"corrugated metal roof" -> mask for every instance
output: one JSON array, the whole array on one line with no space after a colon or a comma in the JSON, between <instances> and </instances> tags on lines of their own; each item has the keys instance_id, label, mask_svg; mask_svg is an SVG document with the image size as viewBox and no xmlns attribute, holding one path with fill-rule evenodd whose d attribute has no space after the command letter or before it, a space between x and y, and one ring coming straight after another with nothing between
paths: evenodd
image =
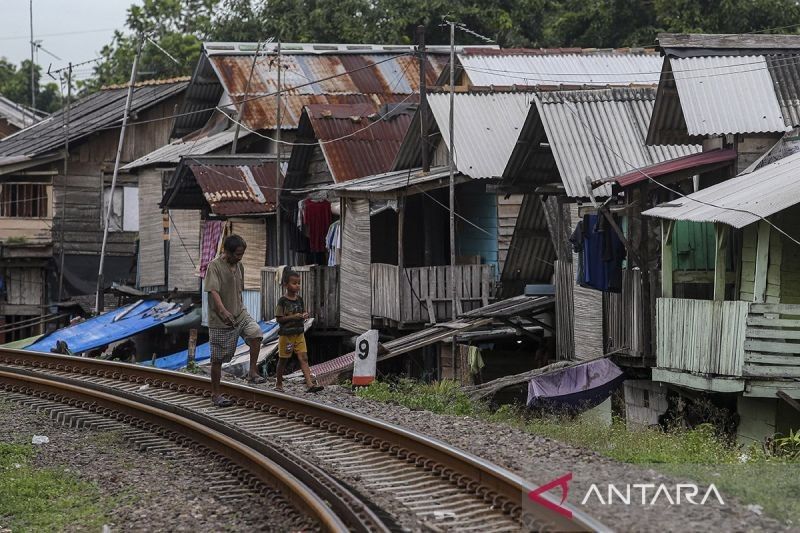
<instances>
[{"instance_id":1,"label":"corrugated metal roof","mask_svg":"<svg viewBox=\"0 0 800 533\"><path fill-rule=\"evenodd\" d=\"M800 203L800 153L796 153L785 158L765 166L748 174L744 174L718 184L648 210L642 213L649 216L674 220L685 220L699 222L721 222L737 228L741 228L792 206Z\"/></svg>"},{"instance_id":2,"label":"corrugated metal roof","mask_svg":"<svg viewBox=\"0 0 800 533\"><path fill-rule=\"evenodd\" d=\"M251 215L274 213L276 197L276 162L272 157L242 154L225 156L187 156L182 158L167 187L160 205L175 209L201 209L209 206L213 214L220 216Z\"/></svg>"},{"instance_id":3,"label":"corrugated metal roof","mask_svg":"<svg viewBox=\"0 0 800 533\"><path fill-rule=\"evenodd\" d=\"M385 53L410 53L416 50L416 45L395 45L347 43L281 43L281 53L289 55L362 54L371 53L376 54ZM257 49L258 43L252 42L207 42L203 44L206 55L247 55L252 56ZM455 46L456 53L471 49L492 50L500 49L495 45L482 45L478 46ZM451 47L444 45L428 45L427 49L429 53L448 54ZM276 53L277 48L277 42L261 43L262 54Z\"/></svg>"},{"instance_id":4,"label":"corrugated metal roof","mask_svg":"<svg viewBox=\"0 0 800 533\"><path fill-rule=\"evenodd\" d=\"M677 87L688 135L699 136L732 133L778 132L791 129L785 124L765 56L742 56L736 57L712 56L710 57L670 58L670 63Z\"/></svg>"},{"instance_id":5,"label":"corrugated metal roof","mask_svg":"<svg viewBox=\"0 0 800 533\"><path fill-rule=\"evenodd\" d=\"M401 108L382 116L376 112L376 108L369 104L341 105L317 105L306 106L306 112L315 136L320 143L322 151L334 180L338 183L389 171L412 120L412 114L408 108ZM333 140L337 142L325 142Z\"/></svg>"},{"instance_id":6,"label":"corrugated metal roof","mask_svg":"<svg viewBox=\"0 0 800 533\"><path fill-rule=\"evenodd\" d=\"M130 170L154 164L177 164L183 156L192 155L204 155L230 144L233 140L234 130L231 129L192 140L177 140L154 151L122 167L121 170ZM239 134L240 140L251 133L243 128Z\"/></svg>"},{"instance_id":7,"label":"corrugated metal roof","mask_svg":"<svg viewBox=\"0 0 800 533\"><path fill-rule=\"evenodd\" d=\"M312 104L352 104L367 103L375 106L395 102L416 102L419 85L419 70L416 58L404 52L361 53L294 54L290 51L282 55L282 88L287 91L282 97L282 127L293 129L297 127L303 107ZM251 84L247 92L248 100L243 120L249 127L271 129L277 128L276 112L277 104L273 93L277 91L277 70L272 56L265 56L257 60ZM237 105L243 99L253 61L251 55L211 55L208 59L227 93ZM428 54L427 83L433 85L447 61L447 55Z\"/></svg>"},{"instance_id":8,"label":"corrugated metal roof","mask_svg":"<svg viewBox=\"0 0 800 533\"><path fill-rule=\"evenodd\" d=\"M655 90L650 88L616 88L600 90L562 91L540 93L536 98L536 111L532 111L529 120L541 120L568 197L587 198L593 196L607 196L611 191L608 185L595 189L592 194L591 182L619 175L634 169L697 152L700 148L696 146L645 146L645 140L655 97Z\"/></svg>"},{"instance_id":9,"label":"corrugated metal roof","mask_svg":"<svg viewBox=\"0 0 800 533\"><path fill-rule=\"evenodd\" d=\"M664 144L670 142L696 142L705 136L738 133L762 133L783 132L800 125L800 71L798 67L796 49L800 47L800 36L766 35L702 35L662 34L658 37L666 55L659 86L657 102L647 139L648 144Z\"/></svg>"},{"instance_id":10,"label":"corrugated metal roof","mask_svg":"<svg viewBox=\"0 0 800 533\"><path fill-rule=\"evenodd\" d=\"M604 86L611 85L654 84L658 83L661 61L660 55L653 51L641 50L552 49L469 51L457 55L473 86L498 86L523 85L534 86L589 85Z\"/></svg>"},{"instance_id":11,"label":"corrugated metal roof","mask_svg":"<svg viewBox=\"0 0 800 533\"><path fill-rule=\"evenodd\" d=\"M449 169L445 167L434 167L429 173L424 173L419 169L413 169L389 172L320 187L314 190L329 192L336 196L353 196L378 197L382 194L391 194L407 190L409 194L413 194L434 188L447 186L449 181ZM469 179L457 172L456 177L458 184ZM308 191L294 191L298 193L303 193Z\"/></svg>"},{"instance_id":12,"label":"corrugated metal roof","mask_svg":"<svg viewBox=\"0 0 800 533\"><path fill-rule=\"evenodd\" d=\"M29 108L0 95L0 118L4 119L10 124L20 129L39 121L47 117L46 113L38 111L34 111Z\"/></svg>"},{"instance_id":13,"label":"corrugated metal roof","mask_svg":"<svg viewBox=\"0 0 800 533\"><path fill-rule=\"evenodd\" d=\"M699 174L708 171L701 168L711 165L732 161L737 158L737 151L733 148L712 150L705 152L700 152L637 169L604 181L613 181L622 187L626 187L640 182L649 178L654 178L688 170L695 171Z\"/></svg>"},{"instance_id":14,"label":"corrugated metal roof","mask_svg":"<svg viewBox=\"0 0 800 533\"><path fill-rule=\"evenodd\" d=\"M120 125L122 120L127 89L123 88L98 91L78 100L72 104L70 112L70 142L74 142L100 129ZM63 116L64 110L60 110L35 125L20 131L0 141L0 156L24 155L35 156L54 150L61 149L64 143ZM175 83L167 83L156 85L137 86L134 90L134 94L131 106L132 113L140 112L184 91L188 82L182 81Z\"/></svg>"},{"instance_id":15,"label":"corrugated metal roof","mask_svg":"<svg viewBox=\"0 0 800 533\"><path fill-rule=\"evenodd\" d=\"M456 94L454 100L454 125L455 159L457 169L462 173L474 179L501 177L503 173L531 106L532 93L516 92L493 92L489 93L465 93ZM450 96L446 93L433 93L428 96L428 103L443 139L449 150L449 114Z\"/></svg>"}]
</instances>

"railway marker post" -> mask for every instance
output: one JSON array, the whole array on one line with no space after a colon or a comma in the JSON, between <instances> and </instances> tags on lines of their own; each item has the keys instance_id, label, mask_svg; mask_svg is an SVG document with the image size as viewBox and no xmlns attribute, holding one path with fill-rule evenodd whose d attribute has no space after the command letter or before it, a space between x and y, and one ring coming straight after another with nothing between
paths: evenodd
<instances>
[{"instance_id":1,"label":"railway marker post","mask_svg":"<svg viewBox=\"0 0 800 533\"><path fill-rule=\"evenodd\" d=\"M366 332L357 338L353 371L353 386L365 386L370 384L375 378L377 360L378 344L378 330L371 329Z\"/></svg>"}]
</instances>

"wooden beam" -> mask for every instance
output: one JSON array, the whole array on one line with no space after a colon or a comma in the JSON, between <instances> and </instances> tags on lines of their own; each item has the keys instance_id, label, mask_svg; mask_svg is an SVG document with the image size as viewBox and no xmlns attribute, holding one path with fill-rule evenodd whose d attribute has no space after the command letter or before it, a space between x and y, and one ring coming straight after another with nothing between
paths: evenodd
<instances>
[{"instance_id":1,"label":"wooden beam","mask_svg":"<svg viewBox=\"0 0 800 533\"><path fill-rule=\"evenodd\" d=\"M401 273L404 266L404 231L405 209L405 196L398 199L398 232L397 236L398 242L397 246L398 266Z\"/></svg>"},{"instance_id":2,"label":"wooden beam","mask_svg":"<svg viewBox=\"0 0 800 533\"><path fill-rule=\"evenodd\" d=\"M776 391L776 396L783 400L793 408L798 411L800 411L800 402L799 402L781 390Z\"/></svg>"},{"instance_id":3,"label":"wooden beam","mask_svg":"<svg viewBox=\"0 0 800 533\"><path fill-rule=\"evenodd\" d=\"M770 226L765 220L759 221L755 266L754 289L754 302L761 303L765 302L765 296L767 285L767 275L769 264Z\"/></svg>"},{"instance_id":4,"label":"wooden beam","mask_svg":"<svg viewBox=\"0 0 800 533\"><path fill-rule=\"evenodd\" d=\"M727 267L727 253L729 229L727 225L720 223L715 223L715 238L716 242L715 251L714 301L725 301L725 287Z\"/></svg>"},{"instance_id":5,"label":"wooden beam","mask_svg":"<svg viewBox=\"0 0 800 533\"><path fill-rule=\"evenodd\" d=\"M662 260L662 288L661 295L665 298L672 298L673 294L673 260L672 239L675 221L662 219L661 223L662 227L662 244L661 248Z\"/></svg>"},{"instance_id":6,"label":"wooden beam","mask_svg":"<svg viewBox=\"0 0 800 533\"><path fill-rule=\"evenodd\" d=\"M607 209L603 208L598 210L606 219L613 230L626 248L628 254L634 261L639 268L643 270L647 270L647 266L644 262L639 253L629 242L622 231L619 227L611 214Z\"/></svg>"}]
</instances>

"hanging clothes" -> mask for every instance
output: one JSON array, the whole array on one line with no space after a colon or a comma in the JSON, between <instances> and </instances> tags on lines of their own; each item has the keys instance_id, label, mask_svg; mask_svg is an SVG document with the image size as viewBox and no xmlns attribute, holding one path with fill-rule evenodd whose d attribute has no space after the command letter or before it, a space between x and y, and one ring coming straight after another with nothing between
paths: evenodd
<instances>
[{"instance_id":1,"label":"hanging clothes","mask_svg":"<svg viewBox=\"0 0 800 533\"><path fill-rule=\"evenodd\" d=\"M312 253L322 253L326 251L325 242L325 237L331 223L331 211L330 204L327 200L315 201L306 198L304 205L304 221L309 241L309 248Z\"/></svg>"},{"instance_id":2,"label":"hanging clothes","mask_svg":"<svg viewBox=\"0 0 800 533\"><path fill-rule=\"evenodd\" d=\"M309 245L307 237L302 232L303 227L302 222L302 212L301 208L302 200L296 204L288 204L287 208L288 214L288 220L292 222L286 228L289 249L299 254L304 254L309 252Z\"/></svg>"},{"instance_id":3,"label":"hanging clothes","mask_svg":"<svg viewBox=\"0 0 800 533\"><path fill-rule=\"evenodd\" d=\"M581 286L607 292L620 292L622 283L622 262L625 256L624 246L614 230L610 226L603 215L585 215L582 221L578 223L570 239L574 249L579 255L576 281Z\"/></svg>"},{"instance_id":4,"label":"hanging clothes","mask_svg":"<svg viewBox=\"0 0 800 533\"><path fill-rule=\"evenodd\" d=\"M476 346L470 346L468 352L468 363L470 370L471 374L478 375L484 366L484 362L482 357L481 350Z\"/></svg>"},{"instance_id":5,"label":"hanging clothes","mask_svg":"<svg viewBox=\"0 0 800 533\"><path fill-rule=\"evenodd\" d=\"M328 260L327 262L328 266L334 266L339 264L341 244L341 240L340 221L337 220L332 223L329 228L325 239L326 247L328 250Z\"/></svg>"},{"instance_id":6,"label":"hanging clothes","mask_svg":"<svg viewBox=\"0 0 800 533\"><path fill-rule=\"evenodd\" d=\"M225 221L211 220L204 221L201 249L201 258L199 270L200 277L204 279L209 264L217 255L225 224Z\"/></svg>"}]
</instances>

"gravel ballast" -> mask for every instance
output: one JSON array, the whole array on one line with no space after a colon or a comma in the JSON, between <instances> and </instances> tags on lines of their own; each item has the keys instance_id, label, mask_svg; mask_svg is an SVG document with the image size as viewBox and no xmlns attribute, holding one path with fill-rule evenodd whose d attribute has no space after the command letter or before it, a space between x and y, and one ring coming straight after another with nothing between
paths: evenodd
<instances>
[{"instance_id":1,"label":"gravel ballast","mask_svg":"<svg viewBox=\"0 0 800 533\"><path fill-rule=\"evenodd\" d=\"M414 411L402 406L383 403L358 397L348 388L333 385L314 395L305 393L303 386L288 382L285 387L286 392L327 404L348 409L429 435L509 469L534 485L541 485L571 472L573 477L569 487L568 502L613 529L624 531L764 531L791 530L790 526L760 514L744 502L739 502L720 491L725 504L720 506L712 496L705 505L670 505L663 494L654 505L649 505L656 489L649 489L646 506L641 504L641 489L632 488L631 505L619 503L609 505L601 504L594 495L585 505L580 504L592 485L596 484L606 499L609 483L624 491L626 484L665 484L674 498L677 483L691 483L684 479L676 479L642 467L618 462L592 451L528 433L505 424L490 422L467 416L440 415L425 411ZM701 486L698 501L702 499L707 487ZM558 488L552 495L558 497Z\"/></svg>"},{"instance_id":2,"label":"gravel ballast","mask_svg":"<svg viewBox=\"0 0 800 533\"><path fill-rule=\"evenodd\" d=\"M114 531L281 531L296 529L296 524L286 522L286 517L266 507L265 501L250 491L233 498L224 491L213 491L208 488L212 479L224 483L230 477L205 456L198 455L196 463L171 460L154 451L140 451L127 446L117 432L106 432L72 428L56 423L49 416L5 400L0 392L0 442L31 444L32 435L43 435L49 437L49 443L37 445L37 454L33 462L33 467L64 469L81 480L94 484L110 506L106 524ZM83 530L80 523L69 529Z\"/></svg>"}]
</instances>

